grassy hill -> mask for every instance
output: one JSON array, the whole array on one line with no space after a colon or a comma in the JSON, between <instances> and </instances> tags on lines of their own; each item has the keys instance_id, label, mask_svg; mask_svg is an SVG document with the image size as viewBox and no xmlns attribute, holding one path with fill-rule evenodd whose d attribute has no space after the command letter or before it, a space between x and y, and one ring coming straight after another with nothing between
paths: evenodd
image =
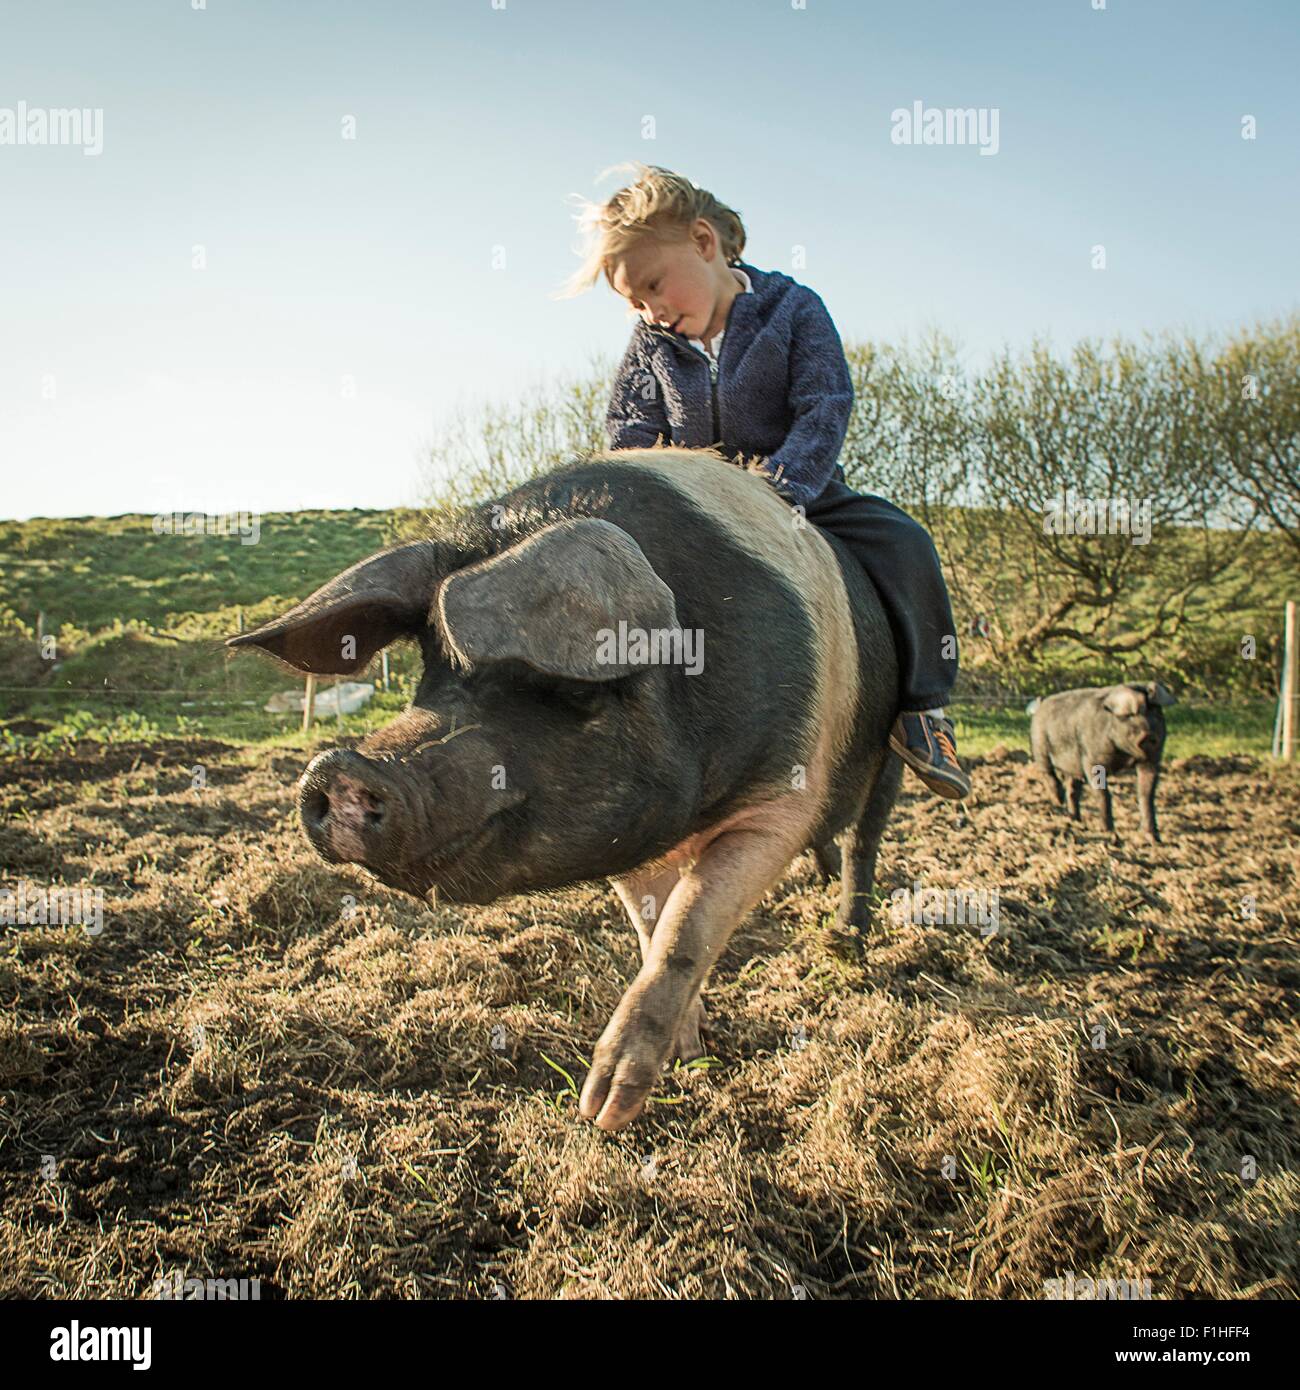
<instances>
[{"instance_id":1,"label":"grassy hill","mask_svg":"<svg viewBox=\"0 0 1300 1390\"><path fill-rule=\"evenodd\" d=\"M284 598L300 598L347 566L387 543L394 520L408 514L368 510L264 513L257 544L243 544L238 537L155 534L151 515L128 514L116 517L0 521L0 551L6 558L0 573L0 610L7 608L34 627L37 611L45 611L47 632L66 624L91 634L120 622L135 622L180 636L221 635L235 631L236 608L259 614Z\"/></svg>"},{"instance_id":2,"label":"grassy hill","mask_svg":"<svg viewBox=\"0 0 1300 1390\"><path fill-rule=\"evenodd\" d=\"M355 510L263 514L257 544L242 544L239 537L155 533L150 514L0 522L0 719L10 720L10 736L58 740L73 736L201 733L249 741L296 736L297 717L262 712L268 695L294 685L294 678L252 655L229 660L221 640L295 603L345 567L420 526L420 512ZM1024 742L1027 723L1019 700L1006 700L1006 685L1016 692L1127 678L1123 667L1081 666L1078 652L1031 674L978 669L979 643L970 640L962 650L968 668L958 695L1003 690L957 705L964 748L975 753L1001 742ZM1232 704L1183 705L1174 721L1172 755L1198 751L1266 750L1271 735L1272 701L1237 697ZM1247 620L1257 628L1276 607L1277 574L1264 572L1231 579L1237 593L1230 621L1208 620L1186 648L1221 666ZM354 733L386 720L407 700L416 673L414 648L398 644L389 655L395 687L345 724ZM55 659L42 659L35 640L38 613L57 642Z\"/></svg>"},{"instance_id":3,"label":"grassy hill","mask_svg":"<svg viewBox=\"0 0 1300 1390\"><path fill-rule=\"evenodd\" d=\"M26 733L51 740L96 733L103 736L203 732L253 741L296 728L296 717L262 713L269 694L293 686L294 678L258 658L229 659L220 643L243 623L250 627L301 599L341 570L391 541L396 526L412 524L413 513L355 509L262 514L256 544L242 544L239 537L155 533L151 514L0 522L0 544L7 559L0 571L0 658L5 672L0 711ZM57 642L56 660L42 660L35 643L38 613ZM401 649L394 651L393 669L409 679ZM381 703L399 706L403 697L395 692Z\"/></svg>"}]
</instances>

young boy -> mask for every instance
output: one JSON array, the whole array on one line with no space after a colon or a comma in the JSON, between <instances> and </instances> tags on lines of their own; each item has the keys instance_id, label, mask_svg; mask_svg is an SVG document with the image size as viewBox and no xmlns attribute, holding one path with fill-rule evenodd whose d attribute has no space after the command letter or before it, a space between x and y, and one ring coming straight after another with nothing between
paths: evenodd
<instances>
[{"instance_id":1,"label":"young boy","mask_svg":"<svg viewBox=\"0 0 1300 1390\"><path fill-rule=\"evenodd\" d=\"M641 166L638 180L589 213L599 230L586 263L570 283L573 291L589 288L601 274L641 317L618 371L605 421L611 449L651 447L661 442L683 447L715 447L727 457L767 457L776 491L811 521L844 541L863 565L881 595L895 639L900 666L900 712L889 743L932 791L951 800L966 797L971 785L957 758L954 729L942 710L958 671L955 628L937 554L927 531L886 499L850 490L838 461L853 404L852 381L839 336L818 294L779 272L758 270L740 260L746 237L739 215L690 181L663 168Z\"/></svg>"}]
</instances>

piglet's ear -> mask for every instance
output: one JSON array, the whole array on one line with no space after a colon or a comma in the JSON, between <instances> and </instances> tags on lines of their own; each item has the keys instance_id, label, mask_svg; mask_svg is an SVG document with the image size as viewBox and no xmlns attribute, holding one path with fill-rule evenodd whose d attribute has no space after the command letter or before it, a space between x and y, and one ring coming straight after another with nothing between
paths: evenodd
<instances>
[{"instance_id":1,"label":"piglet's ear","mask_svg":"<svg viewBox=\"0 0 1300 1390\"><path fill-rule=\"evenodd\" d=\"M1147 687L1147 697L1150 703L1161 706L1167 706L1176 703L1176 698L1172 692L1159 681L1153 681Z\"/></svg>"},{"instance_id":2,"label":"piglet's ear","mask_svg":"<svg viewBox=\"0 0 1300 1390\"><path fill-rule=\"evenodd\" d=\"M466 666L517 658L543 674L572 680L601 681L622 677L635 668L612 657L609 634L616 633L620 622L642 630L677 628L677 615L672 591L658 575L637 542L620 527L601 519L581 518L556 523L493 557L449 575L438 592L438 608L448 645L455 658Z\"/></svg>"},{"instance_id":3,"label":"piglet's ear","mask_svg":"<svg viewBox=\"0 0 1300 1390\"><path fill-rule=\"evenodd\" d=\"M433 542L423 541L379 553L346 570L285 614L251 631L226 640L227 648L257 647L301 673L351 675L363 671L376 652L401 635L417 633L425 624L438 573L437 548Z\"/></svg>"}]
</instances>

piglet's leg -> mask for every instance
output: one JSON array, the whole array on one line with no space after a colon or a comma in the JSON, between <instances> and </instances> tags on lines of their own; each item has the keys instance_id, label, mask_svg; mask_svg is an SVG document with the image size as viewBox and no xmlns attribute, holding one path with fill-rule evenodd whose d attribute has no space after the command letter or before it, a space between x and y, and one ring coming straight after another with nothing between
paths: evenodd
<instances>
[{"instance_id":1,"label":"piglet's leg","mask_svg":"<svg viewBox=\"0 0 1300 1390\"><path fill-rule=\"evenodd\" d=\"M1150 842L1158 844L1160 840L1157 824L1154 798L1159 776L1159 767L1148 764L1139 764L1137 771L1137 786L1139 810L1143 833Z\"/></svg>"},{"instance_id":2,"label":"piglet's leg","mask_svg":"<svg viewBox=\"0 0 1300 1390\"><path fill-rule=\"evenodd\" d=\"M580 1100L580 1113L608 1131L624 1127L639 1115L680 1030L685 1014L736 927L785 870L807 841L808 825L763 824L761 819L725 830L703 848L671 892L655 927L642 969L620 1002L596 1047Z\"/></svg>"},{"instance_id":3,"label":"piglet's leg","mask_svg":"<svg viewBox=\"0 0 1300 1390\"><path fill-rule=\"evenodd\" d=\"M1110 833L1114 831L1113 798L1109 784L1105 784L1100 790L1102 804L1101 809L1101 822L1103 831Z\"/></svg>"}]
</instances>

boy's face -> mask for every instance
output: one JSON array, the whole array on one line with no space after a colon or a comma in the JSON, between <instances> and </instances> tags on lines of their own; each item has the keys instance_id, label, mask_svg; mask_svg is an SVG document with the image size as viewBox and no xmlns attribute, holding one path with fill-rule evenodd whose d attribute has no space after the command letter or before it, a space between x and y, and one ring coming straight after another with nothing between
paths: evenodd
<instances>
[{"instance_id":1,"label":"boy's face","mask_svg":"<svg viewBox=\"0 0 1300 1390\"><path fill-rule=\"evenodd\" d=\"M668 242L647 238L613 262L611 281L616 291L624 297L648 324L663 326L689 338L702 338L718 330L718 309L730 286L734 294L734 278L721 256L716 232L704 218L698 220L688 237Z\"/></svg>"}]
</instances>

